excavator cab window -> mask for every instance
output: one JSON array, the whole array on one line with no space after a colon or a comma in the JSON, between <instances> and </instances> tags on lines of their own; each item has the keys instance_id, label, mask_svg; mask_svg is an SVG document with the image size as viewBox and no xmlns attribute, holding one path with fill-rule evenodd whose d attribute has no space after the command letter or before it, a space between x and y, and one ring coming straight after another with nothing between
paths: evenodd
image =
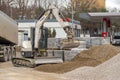
<instances>
[{"instance_id":1,"label":"excavator cab window","mask_svg":"<svg viewBox=\"0 0 120 80\"><path fill-rule=\"evenodd\" d=\"M41 37L39 41L39 50L47 50L47 46L48 34L48 28L42 27L41 32Z\"/></svg>"},{"instance_id":2,"label":"excavator cab window","mask_svg":"<svg viewBox=\"0 0 120 80\"><path fill-rule=\"evenodd\" d=\"M41 37L38 44L39 47L38 50L47 50L47 46L48 34L48 28L42 27L41 28ZM31 38L32 50L34 50L34 47L35 43L34 45L35 35L35 28L32 27L31 30Z\"/></svg>"}]
</instances>

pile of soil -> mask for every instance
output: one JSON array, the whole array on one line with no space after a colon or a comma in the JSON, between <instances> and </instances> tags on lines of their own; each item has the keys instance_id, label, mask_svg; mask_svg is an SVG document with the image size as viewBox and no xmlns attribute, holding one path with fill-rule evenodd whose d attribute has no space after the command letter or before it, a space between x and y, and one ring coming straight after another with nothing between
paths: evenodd
<instances>
[{"instance_id":1,"label":"pile of soil","mask_svg":"<svg viewBox=\"0 0 120 80\"><path fill-rule=\"evenodd\" d=\"M89 59L87 60L92 59L93 59L97 61L102 63L107 60L114 56L115 55L119 53L120 53L120 48L118 47L117 47L110 45L106 44L108 45L94 46L89 49L90 50L85 50L80 53L76 56L74 57L72 61L80 61L84 59Z\"/></svg>"},{"instance_id":2,"label":"pile of soil","mask_svg":"<svg viewBox=\"0 0 120 80\"><path fill-rule=\"evenodd\" d=\"M48 72L53 73L63 73L68 72L75 69L79 67L86 66L84 65L89 66L95 66L99 64L100 63L94 60L87 60L85 61L77 61L65 62L61 64L51 64L41 65L35 68L35 70L40 71Z\"/></svg>"},{"instance_id":3,"label":"pile of soil","mask_svg":"<svg viewBox=\"0 0 120 80\"><path fill-rule=\"evenodd\" d=\"M35 68L35 70L47 72L58 73L63 73L68 72L77 68L85 66L96 66L100 64L114 56L120 52L120 49L117 47L110 45L102 45L100 46L96 46L92 47L88 50L87 50L80 52L77 56L76 55L74 59L73 57L73 60L69 62L65 62L61 64L51 64L41 65Z\"/></svg>"}]
</instances>

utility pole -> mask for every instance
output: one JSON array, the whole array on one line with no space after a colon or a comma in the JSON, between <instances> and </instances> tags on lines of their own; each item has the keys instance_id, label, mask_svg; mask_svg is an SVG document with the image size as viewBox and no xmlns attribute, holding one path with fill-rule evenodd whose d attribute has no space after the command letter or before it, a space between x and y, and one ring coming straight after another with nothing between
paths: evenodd
<instances>
[{"instance_id":1,"label":"utility pole","mask_svg":"<svg viewBox=\"0 0 120 80\"><path fill-rule=\"evenodd\" d=\"M73 22L74 16L73 5L73 0L71 0L72 4L71 2L72 12L72 27L71 25L73 34L74 36L73 26Z\"/></svg>"},{"instance_id":2,"label":"utility pole","mask_svg":"<svg viewBox=\"0 0 120 80\"><path fill-rule=\"evenodd\" d=\"M10 15L12 19L13 17L13 10L11 6L10 8Z\"/></svg>"}]
</instances>

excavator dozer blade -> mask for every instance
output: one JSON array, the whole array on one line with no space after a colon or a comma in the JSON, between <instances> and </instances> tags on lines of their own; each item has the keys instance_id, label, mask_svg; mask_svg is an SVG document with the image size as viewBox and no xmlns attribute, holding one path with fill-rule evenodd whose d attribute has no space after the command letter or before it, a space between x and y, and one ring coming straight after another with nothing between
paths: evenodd
<instances>
[{"instance_id":1,"label":"excavator dozer blade","mask_svg":"<svg viewBox=\"0 0 120 80\"><path fill-rule=\"evenodd\" d=\"M63 63L63 62L62 58L58 57L41 57L39 58L34 59L22 58L13 58L12 60L12 64L17 67L30 67L31 68L36 67L36 65L46 64L50 64Z\"/></svg>"},{"instance_id":2,"label":"excavator dozer blade","mask_svg":"<svg viewBox=\"0 0 120 80\"><path fill-rule=\"evenodd\" d=\"M50 64L59 63L63 63L63 62L62 58L58 57L40 57L42 58L38 58L34 60L34 63L37 64Z\"/></svg>"}]
</instances>

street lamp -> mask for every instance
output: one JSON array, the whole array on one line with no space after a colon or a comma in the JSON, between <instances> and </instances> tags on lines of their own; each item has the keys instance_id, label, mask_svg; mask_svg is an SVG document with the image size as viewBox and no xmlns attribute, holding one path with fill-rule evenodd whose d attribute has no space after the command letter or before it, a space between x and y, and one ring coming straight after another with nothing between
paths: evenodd
<instances>
[{"instance_id":1,"label":"street lamp","mask_svg":"<svg viewBox=\"0 0 120 80\"><path fill-rule=\"evenodd\" d=\"M73 7L73 0L71 0L72 4L71 2L72 14L71 12L72 16L72 26L71 24L73 34L74 36L73 26L73 22L75 10L74 12Z\"/></svg>"},{"instance_id":2,"label":"street lamp","mask_svg":"<svg viewBox=\"0 0 120 80\"><path fill-rule=\"evenodd\" d=\"M10 7L10 15L12 19L13 16L13 7L14 3L10 2L12 3L9 3Z\"/></svg>"},{"instance_id":3,"label":"street lamp","mask_svg":"<svg viewBox=\"0 0 120 80\"><path fill-rule=\"evenodd\" d=\"M9 3L10 7L10 16L13 17L13 8L18 5L15 5L18 3L16 3L12 1L12 2Z\"/></svg>"}]
</instances>

